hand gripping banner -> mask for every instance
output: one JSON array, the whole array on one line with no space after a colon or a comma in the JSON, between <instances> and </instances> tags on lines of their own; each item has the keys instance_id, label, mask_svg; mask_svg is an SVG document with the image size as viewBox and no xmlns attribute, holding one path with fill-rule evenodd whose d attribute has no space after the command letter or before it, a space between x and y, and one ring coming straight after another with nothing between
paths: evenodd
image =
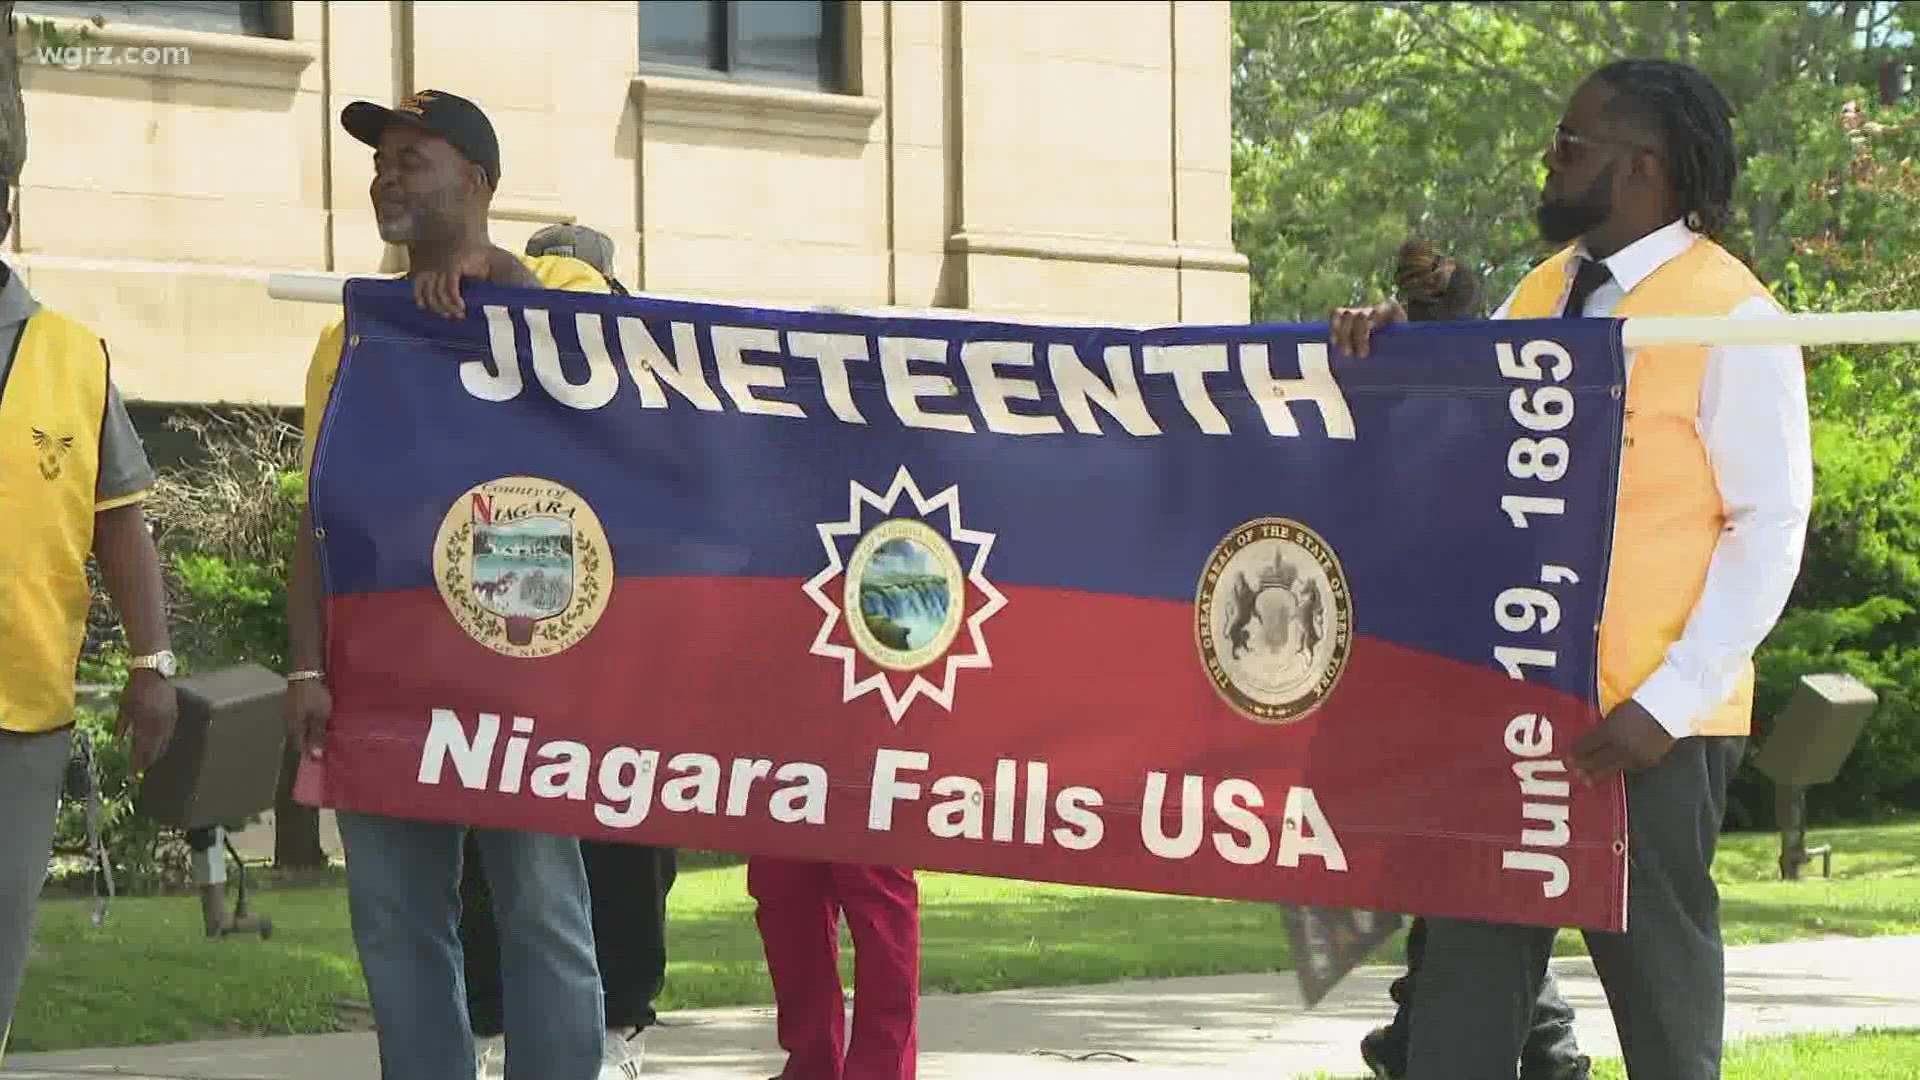
<instances>
[{"instance_id":1,"label":"hand gripping banner","mask_svg":"<svg viewBox=\"0 0 1920 1080\"><path fill-rule=\"evenodd\" d=\"M1623 421L1620 324L1590 319L1394 327L1366 360L1330 354L1324 326L1058 327L947 317L879 317L475 286L461 321L418 311L404 282L352 281L345 292L348 344L318 444L310 492L328 611L327 662L335 707L324 764L301 783L322 806L647 844L894 865L1202 896L1620 930L1626 914L1626 826L1622 783L1581 785L1567 766L1571 744L1597 722L1596 665Z\"/></svg>"}]
</instances>

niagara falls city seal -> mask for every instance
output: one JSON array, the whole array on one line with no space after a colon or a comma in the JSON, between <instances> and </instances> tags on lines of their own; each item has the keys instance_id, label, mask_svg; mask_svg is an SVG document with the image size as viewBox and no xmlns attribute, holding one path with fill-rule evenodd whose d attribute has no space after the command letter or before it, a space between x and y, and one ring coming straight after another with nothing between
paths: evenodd
<instances>
[{"instance_id":1,"label":"niagara falls city seal","mask_svg":"<svg viewBox=\"0 0 1920 1080\"><path fill-rule=\"evenodd\" d=\"M604 614L615 579L611 550L601 522L581 496L563 485L539 477L513 476L485 482L469 490L448 510L438 531L434 552L435 582L451 616L471 638L500 654L518 658L539 658L559 654L587 637Z\"/></svg>"},{"instance_id":2,"label":"niagara falls city seal","mask_svg":"<svg viewBox=\"0 0 1920 1080\"><path fill-rule=\"evenodd\" d=\"M1209 557L1198 587L1195 608L1195 639L1207 676L1221 698L1240 715L1263 724L1289 724L1305 717L1327 700L1345 671L1352 645L1353 613L1348 581L1331 546L1309 527L1287 518L1267 517L1243 523L1219 543Z\"/></svg>"},{"instance_id":3,"label":"niagara falls city seal","mask_svg":"<svg viewBox=\"0 0 1920 1080\"><path fill-rule=\"evenodd\" d=\"M860 653L883 669L900 672L922 670L945 655L961 629L965 606L965 576L958 559L945 537L919 520L897 518L881 522L862 536L847 561L843 607L850 636Z\"/></svg>"}]
</instances>

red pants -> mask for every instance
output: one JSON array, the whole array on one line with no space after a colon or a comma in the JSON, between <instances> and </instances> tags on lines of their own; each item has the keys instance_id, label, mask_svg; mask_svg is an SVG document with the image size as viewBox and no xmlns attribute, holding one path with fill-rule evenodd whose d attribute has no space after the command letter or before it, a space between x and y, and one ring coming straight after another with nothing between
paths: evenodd
<instances>
[{"instance_id":1,"label":"red pants","mask_svg":"<svg viewBox=\"0 0 1920 1080\"><path fill-rule=\"evenodd\" d=\"M754 857L748 863L748 892L758 902L756 917L776 998L778 1043L789 1054L782 1080L911 1080L916 1074L920 936L917 884L911 870ZM844 996L838 965L841 915L844 911L855 949L855 1009L851 1043L845 1040Z\"/></svg>"}]
</instances>

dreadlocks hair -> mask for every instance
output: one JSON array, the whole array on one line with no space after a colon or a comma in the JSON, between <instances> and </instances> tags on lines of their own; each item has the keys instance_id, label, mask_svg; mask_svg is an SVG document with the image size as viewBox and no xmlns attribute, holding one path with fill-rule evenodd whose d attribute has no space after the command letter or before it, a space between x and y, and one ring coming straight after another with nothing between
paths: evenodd
<instances>
[{"instance_id":1,"label":"dreadlocks hair","mask_svg":"<svg viewBox=\"0 0 1920 1080\"><path fill-rule=\"evenodd\" d=\"M1396 270L1397 291L1411 321L1455 321L1478 318L1484 302L1481 283L1477 274L1454 257L1441 255L1425 240L1410 237L1400 248Z\"/></svg>"},{"instance_id":2,"label":"dreadlocks hair","mask_svg":"<svg viewBox=\"0 0 1920 1080\"><path fill-rule=\"evenodd\" d=\"M1730 221L1738 161L1732 125L1734 110L1715 84L1696 68L1666 60L1623 60L1610 64L1595 74L1616 92L1607 111L1632 116L1657 134L1664 150L1664 160L1680 210L1689 228L1708 237L1717 237Z\"/></svg>"}]
</instances>

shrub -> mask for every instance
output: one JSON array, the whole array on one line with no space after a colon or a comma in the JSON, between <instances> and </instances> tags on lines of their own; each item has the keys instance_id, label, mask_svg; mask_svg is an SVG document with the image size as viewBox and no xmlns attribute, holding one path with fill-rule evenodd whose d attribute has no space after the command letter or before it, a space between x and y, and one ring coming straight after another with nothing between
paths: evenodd
<instances>
[{"instance_id":1,"label":"shrub","mask_svg":"<svg viewBox=\"0 0 1920 1080\"><path fill-rule=\"evenodd\" d=\"M100 802L99 833L112 870L116 892L123 894L151 893L182 886L188 879L187 847L183 836L135 812L140 783L129 776L129 743L114 736L116 709L110 702L105 708L80 707L76 717L76 737L92 743ZM56 823L55 845L57 853L69 857L90 855L84 803L63 801ZM120 665L120 679L124 681L124 655L106 662ZM88 874L93 870L90 856L84 863Z\"/></svg>"},{"instance_id":2,"label":"shrub","mask_svg":"<svg viewBox=\"0 0 1920 1080\"><path fill-rule=\"evenodd\" d=\"M300 466L301 430L269 410L249 409L227 413L176 414L168 424L193 435L205 454L201 460L162 470L149 511L168 572L170 597L181 652L202 665L217 667L249 661L284 671L286 581L304 490Z\"/></svg>"},{"instance_id":3,"label":"shrub","mask_svg":"<svg viewBox=\"0 0 1920 1080\"><path fill-rule=\"evenodd\" d=\"M155 490L144 508L162 557L174 644L184 673L250 662L284 671L286 578L304 490L300 467L301 430L268 409L175 413L167 426L192 436L198 452L193 459L159 468ZM77 675L99 705L78 711L77 730L93 742L103 807L101 827L119 891L134 892L171 887L187 876L184 839L134 812L139 782L127 774L129 747L113 735L117 695L125 680L126 644L96 568L89 566L95 590L87 645ZM82 807L62 805L55 844L64 855L85 852L87 841Z\"/></svg>"},{"instance_id":4,"label":"shrub","mask_svg":"<svg viewBox=\"0 0 1920 1080\"><path fill-rule=\"evenodd\" d=\"M1851 674L1876 690L1881 702L1839 777L1808 792L1809 811L1813 822L1871 819L1898 809L1920 809L1920 345L1808 349L1809 391L1816 473L1814 507L1801 574L1788 610L1757 656L1756 745L1803 675L1827 670ZM1816 291L1803 286L1798 262L1789 268L1781 292L1797 311L1888 311L1920 309L1920 251L1908 245L1874 245L1871 238L1891 221L1920 222L1920 172L1913 160L1920 147L1920 120L1872 124L1852 106L1840 117L1858 151L1846 169L1848 183L1823 184L1803 212L1824 214L1829 227L1800 243L1801 260L1824 284ZM1749 766L1737 779L1730 803L1730 827L1774 825L1772 785Z\"/></svg>"}]
</instances>

